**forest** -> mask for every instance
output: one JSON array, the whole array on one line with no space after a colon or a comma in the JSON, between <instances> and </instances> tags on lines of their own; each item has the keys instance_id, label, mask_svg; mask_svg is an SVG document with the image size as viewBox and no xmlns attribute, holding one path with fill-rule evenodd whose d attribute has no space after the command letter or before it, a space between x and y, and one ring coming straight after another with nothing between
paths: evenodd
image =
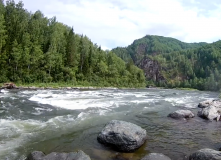
<instances>
[{"instance_id":1,"label":"forest","mask_svg":"<svg viewBox=\"0 0 221 160\"><path fill-rule=\"evenodd\" d=\"M0 83L11 82L22 84L43 83L62 83L74 85L109 87L138 87L153 86L171 88L193 88L201 90L206 90L219 91L221 88L221 40L210 44L205 42L197 43L185 43L173 38L165 37L161 36L147 35L140 39L135 40L132 44L126 47L118 47L108 51L102 50L100 46L93 42L85 35L75 33L74 28L66 25L57 21L56 17L48 18L40 11L33 13L26 10L22 2L16 3L12 0L5 1L0 0ZM153 65L148 69L144 67L144 62ZM150 73L155 76L149 76Z\"/></svg>"},{"instance_id":2,"label":"forest","mask_svg":"<svg viewBox=\"0 0 221 160\"><path fill-rule=\"evenodd\" d=\"M33 13L26 10L22 2L16 3L12 0L7 0L6 2L0 0L0 83L8 82L9 81L21 84L40 83L65 83L74 85L101 86L128 87L145 87L145 79L143 71L130 62L125 62L114 53L110 51L105 51L101 49L101 47L94 43L85 35L81 35L74 32L74 28L61 23L56 20L56 17L48 18L40 11Z\"/></svg>"},{"instance_id":3,"label":"forest","mask_svg":"<svg viewBox=\"0 0 221 160\"><path fill-rule=\"evenodd\" d=\"M205 90L218 91L221 89L221 40L210 44L206 43L185 43L173 38L158 36L148 35L140 39L136 40L131 44L127 47L118 47L112 50L114 52L126 62L133 61L138 67L140 62L147 57L157 63L159 68L158 74L162 76L161 80L148 79L148 75L149 73L145 73L147 80L147 84L154 86L158 86L170 88L193 88L201 90Z\"/></svg>"}]
</instances>

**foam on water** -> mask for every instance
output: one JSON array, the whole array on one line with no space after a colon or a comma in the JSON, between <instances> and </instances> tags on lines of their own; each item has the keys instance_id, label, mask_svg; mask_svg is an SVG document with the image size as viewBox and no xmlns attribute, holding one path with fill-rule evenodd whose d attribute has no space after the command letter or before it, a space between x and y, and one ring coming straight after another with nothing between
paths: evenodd
<instances>
[{"instance_id":1,"label":"foam on water","mask_svg":"<svg viewBox=\"0 0 221 160\"><path fill-rule=\"evenodd\" d=\"M45 138L49 137L51 138L54 136L51 134L46 134L49 132L60 131L55 133L58 134L62 135L62 130L65 134L65 128L73 128L73 127L76 123L74 122L78 122L83 120L87 118L88 114L86 115L81 114L77 117L72 116L74 115L59 116L52 118L45 122L42 121L29 119L30 120L12 120L9 116L8 119L0 119L0 160L2 156L3 157L7 157L9 154L10 156L9 157L13 158L12 152L14 153L14 157L16 157L17 153L16 154L15 149L28 144L28 143L32 143L36 141L38 142L40 139L39 140L39 135L43 135L41 136ZM57 136L59 135L54 135Z\"/></svg>"},{"instance_id":2,"label":"foam on water","mask_svg":"<svg viewBox=\"0 0 221 160\"><path fill-rule=\"evenodd\" d=\"M165 101L170 102L173 106L180 105L181 105L188 108L196 108L197 106L195 101L198 99L207 99L207 98L203 96L204 97L199 97L199 95L195 96L194 95L190 96L189 97L187 93L186 97L184 94L184 96L174 97L168 97L164 99Z\"/></svg>"},{"instance_id":3,"label":"foam on water","mask_svg":"<svg viewBox=\"0 0 221 160\"><path fill-rule=\"evenodd\" d=\"M152 112L162 114L164 113L166 107L172 109L176 109L172 106L181 106L189 108L196 108L198 103L199 102L208 99L213 99L208 92L203 93L171 90L91 90L87 91L71 90L26 90L18 91L18 93L5 90L1 95L0 108L0 114L4 116L0 120L0 159L5 159L9 154L8 159L15 160L18 155L23 156L18 153L16 149L20 147L25 147L42 139L47 140L53 139L55 137L60 137L65 134L74 132L85 125L89 128L92 120L97 118L97 122L109 117L121 119L125 115L129 118L133 118L133 114Z\"/></svg>"},{"instance_id":4,"label":"foam on water","mask_svg":"<svg viewBox=\"0 0 221 160\"><path fill-rule=\"evenodd\" d=\"M141 104L144 103L154 103L159 101L155 99L146 99L144 100L132 100L131 103Z\"/></svg>"},{"instance_id":5,"label":"foam on water","mask_svg":"<svg viewBox=\"0 0 221 160\"><path fill-rule=\"evenodd\" d=\"M3 89L0 91L3 93L8 93L10 91Z\"/></svg>"},{"instance_id":6,"label":"foam on water","mask_svg":"<svg viewBox=\"0 0 221 160\"><path fill-rule=\"evenodd\" d=\"M30 138L34 136L35 130L37 133L39 129L40 131L40 128L45 126L45 124L38 121L30 120L23 121L19 120L10 120L0 119L0 157L6 155L10 155L11 153L14 149L24 145L25 144L30 140Z\"/></svg>"},{"instance_id":7,"label":"foam on water","mask_svg":"<svg viewBox=\"0 0 221 160\"><path fill-rule=\"evenodd\" d=\"M81 109L94 108L98 107L100 108L104 108L115 107L119 105L117 104L122 102L117 100L116 99L119 99L119 97L118 93L114 95L116 98L114 103L113 100L108 101L106 100L108 97L108 93L104 92L100 93L101 92L91 91L87 91L81 92L77 91L73 92L67 91L69 92L66 92L59 94L48 92L49 93L46 92L38 93L29 98L29 100L38 102L39 103L43 104L47 104L58 107L72 110ZM127 95L131 95L133 94L129 94ZM122 95L124 94L119 94Z\"/></svg>"}]
</instances>

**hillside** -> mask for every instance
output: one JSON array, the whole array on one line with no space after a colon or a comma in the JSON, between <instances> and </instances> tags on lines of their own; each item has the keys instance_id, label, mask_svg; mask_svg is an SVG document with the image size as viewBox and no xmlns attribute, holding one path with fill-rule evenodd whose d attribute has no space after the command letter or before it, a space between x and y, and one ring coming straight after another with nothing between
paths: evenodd
<instances>
[{"instance_id":1,"label":"hillside","mask_svg":"<svg viewBox=\"0 0 221 160\"><path fill-rule=\"evenodd\" d=\"M127 47L123 48L118 47L112 50L114 52L120 57L126 61L126 62L132 59L134 63L139 67L144 70L147 81L147 85L154 85L167 87L171 88L178 87L194 88L202 90L219 90L221 87L220 75L221 71L221 40L211 44L203 43L185 43L180 41L173 38L169 38L160 36L149 36L149 35L137 40Z\"/></svg>"},{"instance_id":2,"label":"hillside","mask_svg":"<svg viewBox=\"0 0 221 160\"><path fill-rule=\"evenodd\" d=\"M173 38L159 36L148 35L140 39L136 40L130 45L127 47L118 47L112 50L114 52L120 57L124 60L127 61L132 58L135 63L138 63L144 56L149 55L154 56L160 54L166 53L170 53L174 51L179 51L183 50L196 48L207 44L205 43L185 43Z\"/></svg>"},{"instance_id":3,"label":"hillside","mask_svg":"<svg viewBox=\"0 0 221 160\"><path fill-rule=\"evenodd\" d=\"M87 36L75 33L73 28L59 22L57 22L56 17L49 18L45 17L41 11L37 11L33 14L25 9L22 2L16 3L12 0L7 0L5 5L2 0L0 3L0 84L9 81L20 83L65 83L75 85L109 86L122 87L141 87L145 86L145 78L142 70L132 64L128 63L128 64L111 52L103 51L97 44L92 42Z\"/></svg>"}]
</instances>

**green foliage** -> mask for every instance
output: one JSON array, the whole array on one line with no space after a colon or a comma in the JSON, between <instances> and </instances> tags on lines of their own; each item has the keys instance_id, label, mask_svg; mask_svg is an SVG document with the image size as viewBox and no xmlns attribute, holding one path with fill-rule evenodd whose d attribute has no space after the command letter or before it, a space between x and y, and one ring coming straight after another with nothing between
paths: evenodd
<instances>
[{"instance_id":1,"label":"green foliage","mask_svg":"<svg viewBox=\"0 0 221 160\"><path fill-rule=\"evenodd\" d=\"M23 84L42 84L42 86L49 84L53 84L60 85L64 84L73 85L100 86L133 87L143 87L145 80L142 70L133 65L132 65L128 71L124 61L118 57L112 52L106 52L104 51L90 40L87 36L75 34L74 29L56 21L56 16L49 19L43 15L40 11L37 11L33 14L23 8L23 4L21 1L17 4L12 0L7 0L5 5L0 0L0 83L11 81Z\"/></svg>"},{"instance_id":2,"label":"green foliage","mask_svg":"<svg viewBox=\"0 0 221 160\"><path fill-rule=\"evenodd\" d=\"M126 61L132 64L131 59L133 60L134 64L139 65L140 61L146 56L153 60L157 61L160 65L161 70L159 70L160 74L164 77L165 81L156 81L152 78L152 83L147 81L147 85L155 86L160 86L172 88L195 88L201 90L210 90L217 91L221 89L221 40L211 44L201 43L185 43L175 39L171 38L164 37L158 36L149 36L149 35L137 40L127 47L123 48L118 47L112 50L114 52L120 57ZM126 67L130 68L129 66Z\"/></svg>"},{"instance_id":3,"label":"green foliage","mask_svg":"<svg viewBox=\"0 0 221 160\"><path fill-rule=\"evenodd\" d=\"M140 39L134 41L132 44L125 48L121 47L118 47L112 50L114 52L121 58L127 62L132 58L135 63L135 64L141 60L144 56L149 55L153 56L161 54L170 53L174 51L179 51L187 49L197 48L198 47L203 46L207 43L185 43L173 38L164 37L160 36L154 36L148 35Z\"/></svg>"}]
</instances>

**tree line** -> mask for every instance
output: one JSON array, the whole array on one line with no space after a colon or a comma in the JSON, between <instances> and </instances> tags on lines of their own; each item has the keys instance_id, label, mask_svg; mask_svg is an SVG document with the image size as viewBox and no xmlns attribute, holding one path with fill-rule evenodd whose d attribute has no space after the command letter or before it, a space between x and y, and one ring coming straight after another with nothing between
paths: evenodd
<instances>
[{"instance_id":1,"label":"tree line","mask_svg":"<svg viewBox=\"0 0 221 160\"><path fill-rule=\"evenodd\" d=\"M70 27L57 21L55 17L49 18L45 17L41 11L37 11L34 13L28 12L21 1L17 4L12 0L7 0L6 2L0 0L0 83L9 81L23 83L47 83L56 82L76 84L82 83L86 85L101 86L141 87L145 85L145 79L143 71L130 62L126 63L114 53L110 51L104 51L96 43L94 44L87 36L76 34L73 28Z\"/></svg>"}]
</instances>

